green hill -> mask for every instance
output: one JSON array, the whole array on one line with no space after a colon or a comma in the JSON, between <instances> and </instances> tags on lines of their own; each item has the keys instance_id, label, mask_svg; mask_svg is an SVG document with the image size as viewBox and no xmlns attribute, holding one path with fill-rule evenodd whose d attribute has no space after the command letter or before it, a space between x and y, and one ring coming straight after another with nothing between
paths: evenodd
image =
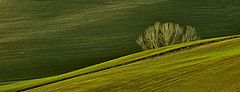
<instances>
[{"instance_id":1,"label":"green hill","mask_svg":"<svg viewBox=\"0 0 240 92\"><path fill-rule=\"evenodd\" d=\"M28 92L66 92L64 91L73 92L100 92L98 91L105 92L233 92L240 91L240 82L239 78L240 72L240 38L229 40L205 45L192 48L193 49L182 50L159 56L145 59L137 62L112 68L89 74L54 83L26 91Z\"/></svg>"},{"instance_id":2,"label":"green hill","mask_svg":"<svg viewBox=\"0 0 240 92\"><path fill-rule=\"evenodd\" d=\"M140 51L135 43L137 36L143 32L146 27L156 21L167 22L174 22L185 25L188 24L196 27L202 39L223 36L234 34L239 34L240 5L238 0L66 0L0 0L0 71L0 85L2 85L30 79L40 78L57 75L96 64L122 56Z\"/></svg>"},{"instance_id":3,"label":"green hill","mask_svg":"<svg viewBox=\"0 0 240 92\"><path fill-rule=\"evenodd\" d=\"M106 74L101 72L109 71L109 76L117 73L110 74L116 71L121 71L122 67L125 72L125 69L130 69L129 72L133 72L145 74L144 70L145 71L152 71L152 69L143 68L143 66L148 65L151 67L159 68L158 70L162 68L164 69L167 68L166 72L164 73L171 72L167 69L179 69L183 68L187 66L191 66L196 67L193 65L202 63L204 66L209 64L209 63L213 64L219 62L223 62L228 61L228 59L234 58L239 56L239 47L240 35L231 36L202 40L180 44L173 45L157 49L144 51L119 58L99 64L64 74L59 75L50 77L31 80L19 82L12 84L8 85L0 86L0 91L10 91L10 92L27 90L29 89L36 88L38 90L45 91L49 90L50 92L55 90L50 90L43 85L47 85L46 87L53 85L55 89L60 85L64 85L66 86L62 91L66 88L71 87L64 83L67 81L74 83L81 83L81 81L89 81L86 79L80 81L80 82L76 80L72 81L74 79L83 77L91 75L100 74L93 78L104 76ZM137 64L137 67L141 67L143 69L137 69L133 71L132 69L134 64ZM131 79L131 75L126 75L126 81L130 81L127 76ZM154 68L155 73L160 74L163 72L161 71L157 72ZM74 85L78 91L78 86L85 86L83 85ZM139 77L134 76L139 79L143 77ZM116 79L120 79L116 77L111 78ZM96 84L88 84L93 86ZM203 69L208 68L207 66ZM100 85L99 83L95 85ZM39 89L36 87L41 87ZM121 74L121 72L118 73ZM118 85L118 83L115 84ZM179 72L174 72L177 73Z\"/></svg>"}]
</instances>

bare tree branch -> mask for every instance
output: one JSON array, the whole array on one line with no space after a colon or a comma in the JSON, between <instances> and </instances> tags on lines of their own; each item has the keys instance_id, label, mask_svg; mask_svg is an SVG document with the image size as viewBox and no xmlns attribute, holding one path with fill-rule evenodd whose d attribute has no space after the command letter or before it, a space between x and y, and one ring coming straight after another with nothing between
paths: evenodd
<instances>
[{"instance_id":1,"label":"bare tree branch","mask_svg":"<svg viewBox=\"0 0 240 92\"><path fill-rule=\"evenodd\" d=\"M193 41L200 39L200 38L197 34L196 30L194 27L190 26L189 25L184 28L178 24L170 23L164 23L156 22L153 26L149 26L144 32L144 34L139 36L139 37L136 41L139 46L144 50L154 49L157 48L170 45L181 43Z\"/></svg>"}]
</instances>

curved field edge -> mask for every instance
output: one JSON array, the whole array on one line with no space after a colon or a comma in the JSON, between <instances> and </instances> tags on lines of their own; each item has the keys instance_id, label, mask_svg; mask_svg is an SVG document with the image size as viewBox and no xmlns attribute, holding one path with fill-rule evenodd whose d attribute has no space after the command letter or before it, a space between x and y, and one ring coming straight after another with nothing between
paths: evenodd
<instances>
[{"instance_id":1,"label":"curved field edge","mask_svg":"<svg viewBox=\"0 0 240 92\"><path fill-rule=\"evenodd\" d=\"M202 40L191 42L173 45L165 47L159 48L160 49L149 50L133 54L122 57L112 60L99 64L95 65L85 68L77 70L67 73L55 76L44 78L30 80L22 81L17 83L6 85L0 86L0 91L8 92L19 91L25 90L41 86L53 83L64 80L87 74L96 72L108 69L119 66L124 65L135 62L141 60L156 56L165 54L184 49L194 48L193 47L199 46L210 43L218 42L222 41L236 38L240 38L240 35L232 35L234 36L230 36L215 38Z\"/></svg>"},{"instance_id":2,"label":"curved field edge","mask_svg":"<svg viewBox=\"0 0 240 92\"><path fill-rule=\"evenodd\" d=\"M81 76L39 87L28 90L26 92L84 92L144 92L238 92L240 87L240 81L239 77L240 73L239 68L240 70L240 47L240 38L235 39L227 40L211 44L208 44L190 49L171 53L151 58L146 59L133 63L97 72Z\"/></svg>"}]
</instances>

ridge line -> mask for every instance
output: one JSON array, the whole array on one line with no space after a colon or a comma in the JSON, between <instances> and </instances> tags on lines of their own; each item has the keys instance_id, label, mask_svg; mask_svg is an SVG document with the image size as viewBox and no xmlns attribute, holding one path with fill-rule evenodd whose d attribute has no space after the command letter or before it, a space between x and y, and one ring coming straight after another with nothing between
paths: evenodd
<instances>
[{"instance_id":1,"label":"ridge line","mask_svg":"<svg viewBox=\"0 0 240 92\"><path fill-rule=\"evenodd\" d=\"M66 78L60 79L55 81L42 84L38 85L23 89L16 91L19 92L20 92L36 88L47 85L55 83L66 80L81 76L89 74L94 73L101 71L106 70L117 67L126 65L134 63L138 61L144 60L145 59L152 58L158 56L160 56L174 52L180 51L184 49L190 49L201 46L206 44L210 44L224 41L233 39L240 38L240 35L236 35L236 36L229 37L227 38L212 40L213 41L202 42L195 44L184 46L179 48L173 49L163 52L158 53L150 56L148 56L141 58L128 62L127 62L120 64L104 68L92 71L89 72L76 75Z\"/></svg>"}]
</instances>

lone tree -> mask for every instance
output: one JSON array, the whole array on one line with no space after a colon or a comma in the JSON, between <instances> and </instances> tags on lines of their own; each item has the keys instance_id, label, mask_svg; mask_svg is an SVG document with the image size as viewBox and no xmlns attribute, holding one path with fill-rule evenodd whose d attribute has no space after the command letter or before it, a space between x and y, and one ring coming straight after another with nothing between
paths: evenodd
<instances>
[{"instance_id":1,"label":"lone tree","mask_svg":"<svg viewBox=\"0 0 240 92\"><path fill-rule=\"evenodd\" d=\"M196 31L194 27L188 25L185 27L178 25L180 24L168 23L164 23L156 22L153 26L149 26L145 31L143 35L140 35L138 39L136 41L138 45L140 45L143 50L146 50L153 49L165 46L181 43L193 41L200 39L200 37L198 36Z\"/></svg>"}]
</instances>

